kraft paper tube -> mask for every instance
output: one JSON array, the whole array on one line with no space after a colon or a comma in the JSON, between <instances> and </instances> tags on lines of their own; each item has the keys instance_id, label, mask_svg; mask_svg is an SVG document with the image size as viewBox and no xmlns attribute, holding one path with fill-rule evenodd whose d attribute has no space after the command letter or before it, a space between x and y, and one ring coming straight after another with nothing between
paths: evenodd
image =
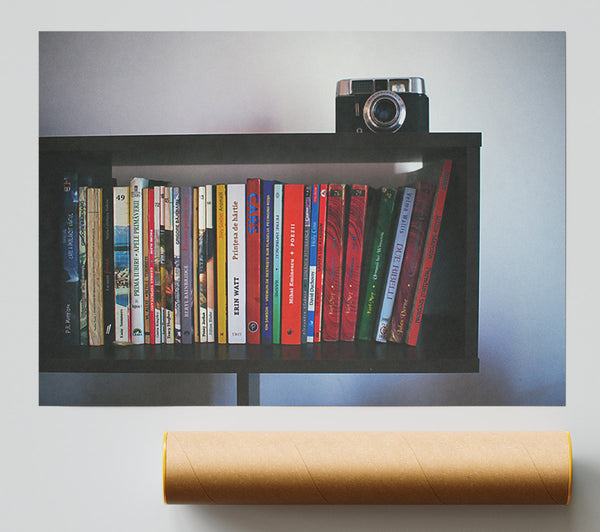
<instances>
[{"instance_id":1,"label":"kraft paper tube","mask_svg":"<svg viewBox=\"0 0 600 532\"><path fill-rule=\"evenodd\" d=\"M220 504L569 504L571 490L572 466L570 435L566 432L167 432L164 437L163 476L165 503Z\"/></svg>"}]
</instances>

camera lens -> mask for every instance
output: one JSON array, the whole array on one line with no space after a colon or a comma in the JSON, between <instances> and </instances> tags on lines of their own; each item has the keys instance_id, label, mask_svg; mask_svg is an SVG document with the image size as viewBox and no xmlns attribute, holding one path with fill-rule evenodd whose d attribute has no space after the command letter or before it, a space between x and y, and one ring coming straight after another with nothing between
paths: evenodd
<instances>
[{"instance_id":1,"label":"camera lens","mask_svg":"<svg viewBox=\"0 0 600 532\"><path fill-rule=\"evenodd\" d=\"M389 132L393 133L401 128L406 117L406 107L401 97L397 94L391 91L385 91L373 92L366 101L363 110L363 116L365 123L370 130L374 132Z\"/></svg>"},{"instance_id":2,"label":"camera lens","mask_svg":"<svg viewBox=\"0 0 600 532\"><path fill-rule=\"evenodd\" d=\"M393 120L397 113L397 107L395 103L389 99L385 98L379 100L374 104L372 113L374 118L381 123L388 123Z\"/></svg>"}]
</instances>

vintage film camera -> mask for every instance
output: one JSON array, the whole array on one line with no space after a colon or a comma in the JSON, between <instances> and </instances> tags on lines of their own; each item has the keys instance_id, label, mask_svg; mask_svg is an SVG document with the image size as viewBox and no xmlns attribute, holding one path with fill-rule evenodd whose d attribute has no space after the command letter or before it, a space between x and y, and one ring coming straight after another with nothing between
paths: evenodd
<instances>
[{"instance_id":1,"label":"vintage film camera","mask_svg":"<svg viewBox=\"0 0 600 532\"><path fill-rule=\"evenodd\" d=\"M365 132L384 133L409 132L429 132L429 103L423 78L417 77L403 78L371 79L347 79L338 81L336 89L336 132L348 132L361 133Z\"/></svg>"}]
</instances>

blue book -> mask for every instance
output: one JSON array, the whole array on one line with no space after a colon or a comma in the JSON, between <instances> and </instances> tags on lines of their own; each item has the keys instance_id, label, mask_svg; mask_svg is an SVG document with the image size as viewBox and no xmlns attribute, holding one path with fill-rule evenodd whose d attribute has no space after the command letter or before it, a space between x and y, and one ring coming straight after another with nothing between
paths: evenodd
<instances>
[{"instance_id":1,"label":"blue book","mask_svg":"<svg viewBox=\"0 0 600 532\"><path fill-rule=\"evenodd\" d=\"M307 335L307 342L310 343L314 342L315 312L316 279L317 261L317 250L320 194L319 193L319 185L312 185L312 198L310 222L309 259L308 296Z\"/></svg>"},{"instance_id":2,"label":"blue book","mask_svg":"<svg viewBox=\"0 0 600 532\"><path fill-rule=\"evenodd\" d=\"M269 180L262 180L261 219L262 224L261 231L261 248L262 253L261 266L261 343L268 344L273 343L273 257L274 250L273 241L274 193L275 181Z\"/></svg>"},{"instance_id":3,"label":"blue book","mask_svg":"<svg viewBox=\"0 0 600 532\"><path fill-rule=\"evenodd\" d=\"M273 343L278 345L281 341L281 275L282 253L283 204L284 188L283 184L278 183L274 185L274 201L273 224L273 293L272 291L273 301L272 327L273 335Z\"/></svg>"},{"instance_id":4,"label":"blue book","mask_svg":"<svg viewBox=\"0 0 600 532\"><path fill-rule=\"evenodd\" d=\"M310 250L310 240L312 220L311 212L312 210L312 185L305 185L304 202L304 209L303 244L302 271L302 296L301 327L301 339L302 343L307 343L308 316L309 270Z\"/></svg>"}]
</instances>

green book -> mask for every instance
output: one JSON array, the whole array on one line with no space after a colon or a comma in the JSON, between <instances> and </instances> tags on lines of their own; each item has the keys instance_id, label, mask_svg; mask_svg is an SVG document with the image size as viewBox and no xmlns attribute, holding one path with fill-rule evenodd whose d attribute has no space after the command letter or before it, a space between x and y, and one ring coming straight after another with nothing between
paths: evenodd
<instances>
[{"instance_id":1,"label":"green book","mask_svg":"<svg viewBox=\"0 0 600 532\"><path fill-rule=\"evenodd\" d=\"M273 224L273 242L274 246L273 253L273 316L272 320L273 339L273 343L277 344L281 343L281 268L282 238L283 216L283 184L276 183L274 186L274 201Z\"/></svg>"},{"instance_id":2,"label":"green book","mask_svg":"<svg viewBox=\"0 0 600 532\"><path fill-rule=\"evenodd\" d=\"M385 279L385 272L388 256L390 239L394 233L393 221L395 205L397 196L397 190L392 188L381 188L378 209L378 213L373 234L369 267L364 282L365 289L363 302L359 321L358 336L359 340L372 340L377 320L381 293Z\"/></svg>"}]
</instances>

